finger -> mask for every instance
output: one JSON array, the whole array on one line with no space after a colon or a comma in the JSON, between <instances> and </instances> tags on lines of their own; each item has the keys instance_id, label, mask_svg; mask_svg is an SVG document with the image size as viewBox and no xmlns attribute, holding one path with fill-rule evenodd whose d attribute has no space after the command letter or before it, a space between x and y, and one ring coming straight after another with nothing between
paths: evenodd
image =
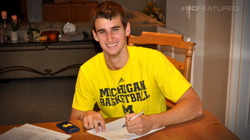
<instances>
[{"instance_id":1,"label":"finger","mask_svg":"<svg viewBox=\"0 0 250 140\"><path fill-rule=\"evenodd\" d=\"M143 127L142 126L142 122L140 117L138 117L132 120L127 122L127 129L129 133L138 133L139 132L140 133L141 132Z\"/></svg>"},{"instance_id":2,"label":"finger","mask_svg":"<svg viewBox=\"0 0 250 140\"><path fill-rule=\"evenodd\" d=\"M126 125L128 126L132 126L136 123L135 119L136 120L140 117L135 118L133 117L137 114L134 113L132 114L126 115Z\"/></svg>"},{"instance_id":3,"label":"finger","mask_svg":"<svg viewBox=\"0 0 250 140\"><path fill-rule=\"evenodd\" d=\"M137 126L138 125L128 125L126 128L129 133L133 133L137 134L139 131L140 133L140 131Z\"/></svg>"},{"instance_id":4,"label":"finger","mask_svg":"<svg viewBox=\"0 0 250 140\"><path fill-rule=\"evenodd\" d=\"M100 120L100 125L102 129L102 132L106 132L106 129L105 120L103 119Z\"/></svg>"},{"instance_id":5,"label":"finger","mask_svg":"<svg viewBox=\"0 0 250 140\"><path fill-rule=\"evenodd\" d=\"M83 124L83 126L87 129L89 129L89 125L88 120L85 116L84 118L85 115L83 115L87 113L85 112L80 115L80 120L82 120Z\"/></svg>"},{"instance_id":6,"label":"finger","mask_svg":"<svg viewBox=\"0 0 250 140\"><path fill-rule=\"evenodd\" d=\"M126 114L125 116L125 121L126 119L125 123L127 127L129 121L137 114L133 113L131 114Z\"/></svg>"},{"instance_id":7,"label":"finger","mask_svg":"<svg viewBox=\"0 0 250 140\"><path fill-rule=\"evenodd\" d=\"M88 121L89 129L90 129L94 128L93 119L91 115L89 118L88 116Z\"/></svg>"},{"instance_id":8,"label":"finger","mask_svg":"<svg viewBox=\"0 0 250 140\"><path fill-rule=\"evenodd\" d=\"M83 112L80 116L80 120L84 121L83 120Z\"/></svg>"},{"instance_id":9,"label":"finger","mask_svg":"<svg viewBox=\"0 0 250 140\"><path fill-rule=\"evenodd\" d=\"M128 121L133 118L136 114L134 113L130 114L126 114L125 117L126 121Z\"/></svg>"},{"instance_id":10,"label":"finger","mask_svg":"<svg viewBox=\"0 0 250 140\"><path fill-rule=\"evenodd\" d=\"M96 132L99 133L100 131L99 127L98 120L94 120L93 122Z\"/></svg>"},{"instance_id":11,"label":"finger","mask_svg":"<svg viewBox=\"0 0 250 140\"><path fill-rule=\"evenodd\" d=\"M101 113L99 111L97 116L98 118L98 122L99 124L97 125L101 126L102 132L106 132L106 128L105 121Z\"/></svg>"},{"instance_id":12,"label":"finger","mask_svg":"<svg viewBox=\"0 0 250 140\"><path fill-rule=\"evenodd\" d=\"M88 124L88 120L86 119L81 120L83 121L83 125L86 129L90 129Z\"/></svg>"}]
</instances>

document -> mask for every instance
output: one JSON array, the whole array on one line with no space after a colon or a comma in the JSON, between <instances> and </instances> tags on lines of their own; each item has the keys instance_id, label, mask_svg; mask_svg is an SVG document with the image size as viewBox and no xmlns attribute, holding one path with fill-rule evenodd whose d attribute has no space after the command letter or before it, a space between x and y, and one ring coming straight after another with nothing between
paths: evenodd
<instances>
[{"instance_id":1,"label":"document","mask_svg":"<svg viewBox=\"0 0 250 140\"><path fill-rule=\"evenodd\" d=\"M71 138L71 135L66 134L55 131L48 129L44 128L29 124L26 123L26 124L19 127L20 128L24 129L33 130L41 132L45 132L51 134L59 136L64 136L65 138L68 137L69 139L69 135Z\"/></svg>"},{"instance_id":2,"label":"document","mask_svg":"<svg viewBox=\"0 0 250 140\"><path fill-rule=\"evenodd\" d=\"M65 140L71 137L71 135L65 134L58 132L47 129L33 125L29 124L25 124L25 125L19 127L15 127L12 129L1 135L0 136L0 140Z\"/></svg>"},{"instance_id":3,"label":"document","mask_svg":"<svg viewBox=\"0 0 250 140\"><path fill-rule=\"evenodd\" d=\"M93 134L97 136L102 137L109 140L130 140L138 138L149 134L164 128L166 127L162 127L157 129L152 130L149 132L143 135L137 135L133 133L129 133L126 128L127 127L121 127L123 126L125 122L125 118L123 116L123 118L116 120L112 122L106 124L106 132L101 132L97 133L95 130L95 129L88 130L87 132ZM101 131L101 126L100 129Z\"/></svg>"}]
</instances>

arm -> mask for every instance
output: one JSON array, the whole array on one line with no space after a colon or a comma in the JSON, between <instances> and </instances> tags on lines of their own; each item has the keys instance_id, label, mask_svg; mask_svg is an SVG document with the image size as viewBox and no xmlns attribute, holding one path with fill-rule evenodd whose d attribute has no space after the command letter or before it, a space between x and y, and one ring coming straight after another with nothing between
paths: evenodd
<instances>
[{"instance_id":1,"label":"arm","mask_svg":"<svg viewBox=\"0 0 250 140\"><path fill-rule=\"evenodd\" d=\"M100 124L102 128L102 131L105 132L106 130L105 121L101 113L100 112L90 111L83 111L77 110L73 108L72 107L71 113L70 120L82 120L83 124L83 126L87 129L95 128L96 132L100 132L98 121L100 121Z\"/></svg>"},{"instance_id":2,"label":"arm","mask_svg":"<svg viewBox=\"0 0 250 140\"><path fill-rule=\"evenodd\" d=\"M80 116L84 111L77 110L73 108L72 107L70 118L69 120L71 121L72 120L80 120Z\"/></svg>"},{"instance_id":3,"label":"arm","mask_svg":"<svg viewBox=\"0 0 250 140\"><path fill-rule=\"evenodd\" d=\"M150 131L150 130L166 126L183 122L193 119L202 115L203 113L203 107L201 101L191 86L180 98L176 103L178 103L173 108L165 112L159 114L144 116L146 115L142 115L131 121L127 121L126 123L128 132L133 133L140 135L144 134ZM135 114L129 114L127 115L126 116L126 120L130 120Z\"/></svg>"}]
</instances>

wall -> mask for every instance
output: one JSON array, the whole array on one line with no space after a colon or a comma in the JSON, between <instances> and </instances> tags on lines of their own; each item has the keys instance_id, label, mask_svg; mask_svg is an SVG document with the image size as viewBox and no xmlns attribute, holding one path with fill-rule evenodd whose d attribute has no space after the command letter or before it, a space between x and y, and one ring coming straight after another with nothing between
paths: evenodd
<instances>
[{"instance_id":1,"label":"wall","mask_svg":"<svg viewBox=\"0 0 250 140\"><path fill-rule=\"evenodd\" d=\"M250 137L250 97L250 56L250 42L249 38L250 34L250 26L249 28L250 20L250 1L244 0L233 0L233 4L239 8L233 12L232 19L231 40L230 53L230 57L228 83L228 94L226 126L233 132L242 140L248 140Z\"/></svg>"},{"instance_id":2,"label":"wall","mask_svg":"<svg viewBox=\"0 0 250 140\"><path fill-rule=\"evenodd\" d=\"M27 0L27 6L28 20L31 22L42 22L42 7L41 3L42 5L42 0Z\"/></svg>"},{"instance_id":3,"label":"wall","mask_svg":"<svg viewBox=\"0 0 250 140\"><path fill-rule=\"evenodd\" d=\"M228 70L229 66L229 54L230 44L231 22L231 12L227 11L206 11L205 25L205 29L204 52L204 63L203 92L203 96L202 98L205 109L210 110L212 114L215 114L218 119L223 123L225 122L226 103L227 91ZM220 0L218 1L214 0L205 1L207 6L212 6L217 5L219 6L232 5L232 0Z\"/></svg>"},{"instance_id":4,"label":"wall","mask_svg":"<svg viewBox=\"0 0 250 140\"><path fill-rule=\"evenodd\" d=\"M204 23L204 13L203 15L201 11L195 12L197 11L191 11L190 15L190 19L187 19L185 8L185 6L190 5L197 5L197 1L195 0L190 0L186 1L180 0L167 0L166 7L166 28L170 29L185 36L190 37L193 41L197 43L195 47L195 49L193 57L194 58L193 65L193 73L191 74L195 74L195 78L191 79L194 90L196 91L200 98L202 98L202 93L203 63L203 45L204 39L203 41ZM199 32L196 31L198 30Z\"/></svg>"},{"instance_id":5,"label":"wall","mask_svg":"<svg viewBox=\"0 0 250 140\"><path fill-rule=\"evenodd\" d=\"M166 7L166 27L187 36L191 37L193 41L197 43L194 53L195 57L194 62L194 82L193 86L195 90L199 96L202 100L204 108L209 111L224 124L225 120L226 100L227 94L227 80L229 57L230 38L231 20L231 11L219 11L218 9L210 10L205 10L191 11L191 18L189 19L186 18L185 9L184 11L186 5L195 6L223 6L232 5L232 0L167 0Z\"/></svg>"},{"instance_id":6,"label":"wall","mask_svg":"<svg viewBox=\"0 0 250 140\"><path fill-rule=\"evenodd\" d=\"M114 1L118 3L124 7L126 11L134 11L143 10L145 7L147 3L147 0L112 0L110 1Z\"/></svg>"},{"instance_id":7,"label":"wall","mask_svg":"<svg viewBox=\"0 0 250 140\"><path fill-rule=\"evenodd\" d=\"M186 5L196 5L196 0L167 0L166 7L166 20L167 22L166 27L182 34L187 36L187 35L192 38L195 38L196 22L196 14L195 12L191 12L191 18L189 19L186 18L186 11L184 10Z\"/></svg>"}]
</instances>

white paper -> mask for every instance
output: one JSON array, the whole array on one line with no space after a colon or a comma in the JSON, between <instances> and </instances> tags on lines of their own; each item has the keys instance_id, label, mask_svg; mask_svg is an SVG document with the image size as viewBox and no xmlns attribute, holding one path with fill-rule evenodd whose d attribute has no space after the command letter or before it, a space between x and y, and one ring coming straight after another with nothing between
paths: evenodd
<instances>
[{"instance_id":1,"label":"white paper","mask_svg":"<svg viewBox=\"0 0 250 140\"><path fill-rule=\"evenodd\" d=\"M32 125L28 124L26 124L20 127L15 127L12 129L8 131L1 135L0 136L0 140L65 140L71 137L71 135L69 135L54 131L47 129Z\"/></svg>"},{"instance_id":2,"label":"white paper","mask_svg":"<svg viewBox=\"0 0 250 140\"><path fill-rule=\"evenodd\" d=\"M165 127L160 128L152 130L149 132L143 135L137 135L133 133L129 133L126 128L127 127L121 127L123 126L125 122L125 118L123 116L123 118L116 120L112 122L106 124L106 132L100 132L98 133L93 129L86 131L97 136L99 136L109 140L127 140L134 139L147 135L151 133L159 130L165 128ZM100 129L101 131L101 126Z\"/></svg>"},{"instance_id":3,"label":"white paper","mask_svg":"<svg viewBox=\"0 0 250 140\"><path fill-rule=\"evenodd\" d=\"M62 136L66 138L68 138L72 136L67 134L66 134L55 131L48 129L44 128L29 124L26 124L21 126L18 128L33 130L41 132L44 132L49 133L55 135Z\"/></svg>"}]
</instances>

